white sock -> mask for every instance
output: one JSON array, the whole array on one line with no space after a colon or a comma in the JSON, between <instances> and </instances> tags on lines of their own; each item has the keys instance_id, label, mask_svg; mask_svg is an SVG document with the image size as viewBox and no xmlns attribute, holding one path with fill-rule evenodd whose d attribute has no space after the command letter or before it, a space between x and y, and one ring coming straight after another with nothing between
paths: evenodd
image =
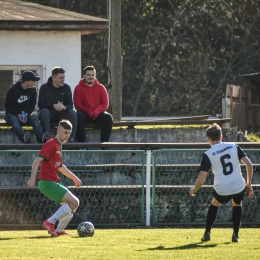
<instances>
[{"instance_id":1,"label":"white sock","mask_svg":"<svg viewBox=\"0 0 260 260\"><path fill-rule=\"evenodd\" d=\"M56 232L62 232L67 226L71 219L72 219L73 215L74 214L70 213L68 214L62 218L60 220L56 229Z\"/></svg>"},{"instance_id":2,"label":"white sock","mask_svg":"<svg viewBox=\"0 0 260 260\"><path fill-rule=\"evenodd\" d=\"M71 214L72 209L70 207L68 203L67 203L63 205L48 219L48 222L52 223L53 224L54 224L65 216L69 214L70 212Z\"/></svg>"}]
</instances>

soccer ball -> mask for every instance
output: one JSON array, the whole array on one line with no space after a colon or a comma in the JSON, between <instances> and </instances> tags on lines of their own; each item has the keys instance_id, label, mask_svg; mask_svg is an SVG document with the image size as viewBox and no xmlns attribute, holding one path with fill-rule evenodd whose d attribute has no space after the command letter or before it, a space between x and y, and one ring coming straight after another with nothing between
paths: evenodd
<instances>
[{"instance_id":1,"label":"soccer ball","mask_svg":"<svg viewBox=\"0 0 260 260\"><path fill-rule=\"evenodd\" d=\"M77 228L77 232L79 237L90 237L94 235L94 231L95 231L94 225L90 222L85 221L85 222L80 223Z\"/></svg>"}]
</instances>

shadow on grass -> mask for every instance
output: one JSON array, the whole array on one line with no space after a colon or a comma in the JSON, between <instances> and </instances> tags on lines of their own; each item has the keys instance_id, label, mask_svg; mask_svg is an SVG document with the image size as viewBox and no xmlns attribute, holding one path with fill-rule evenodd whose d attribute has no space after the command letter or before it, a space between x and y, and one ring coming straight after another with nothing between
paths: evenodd
<instances>
[{"instance_id":1,"label":"shadow on grass","mask_svg":"<svg viewBox=\"0 0 260 260\"><path fill-rule=\"evenodd\" d=\"M34 236L30 237L26 237L29 239L44 239L57 238L57 235L56 237L54 236Z\"/></svg>"},{"instance_id":2,"label":"shadow on grass","mask_svg":"<svg viewBox=\"0 0 260 260\"><path fill-rule=\"evenodd\" d=\"M49 238L47 239L51 238L55 238L51 236L33 236L31 237L27 237L22 239L46 239ZM0 238L0 242L2 240L12 240L16 239L20 240L22 238L18 237L20 238L16 237L11 237L13 238L9 237L5 237L7 238Z\"/></svg>"},{"instance_id":3,"label":"shadow on grass","mask_svg":"<svg viewBox=\"0 0 260 260\"><path fill-rule=\"evenodd\" d=\"M200 242L201 243L197 243L189 244L181 246L173 247L169 247L165 248L164 246L160 246L153 248L148 248L148 250L181 250L192 249L196 249L203 248L201 249L207 248L211 248L217 246L217 244L207 244Z\"/></svg>"}]
</instances>

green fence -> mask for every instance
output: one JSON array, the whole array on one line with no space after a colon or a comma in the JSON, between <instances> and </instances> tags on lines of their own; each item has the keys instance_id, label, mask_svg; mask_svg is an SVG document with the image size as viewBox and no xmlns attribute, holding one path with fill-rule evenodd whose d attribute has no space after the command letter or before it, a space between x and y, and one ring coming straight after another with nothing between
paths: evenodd
<instances>
[{"instance_id":1,"label":"green fence","mask_svg":"<svg viewBox=\"0 0 260 260\"><path fill-rule=\"evenodd\" d=\"M74 193L79 197L81 203L71 222L69 227L75 227L81 222L87 220L93 222L95 226L125 226L130 225L143 226L204 225L208 207L212 199L213 174L209 173L202 189L197 192L195 198L190 197L188 192L190 187L195 183L199 173L199 166L204 149L167 149L163 150L146 151L138 150L63 150L63 157L65 165L76 174L83 181L83 186L77 189L73 185L71 180L61 175L61 181ZM26 183L29 178L32 164L39 151L35 150L0 150L0 226L5 227L40 226L42 222L56 211L59 205L44 197L38 190L36 185L34 189L27 189ZM259 225L260 215L259 186L260 180L259 173L260 149L244 149L254 165L254 172L253 183L255 194L253 199L246 198L243 203L243 223ZM232 207L230 202L220 208L215 224L231 224L231 213ZM244 176L245 168L241 167Z\"/></svg>"},{"instance_id":2,"label":"green fence","mask_svg":"<svg viewBox=\"0 0 260 260\"><path fill-rule=\"evenodd\" d=\"M152 174L152 225L201 225L205 223L208 207L212 201L213 174L209 171L205 184L197 193L195 197L191 197L188 192L190 187L195 183L199 173L199 169L202 153L206 151L205 149L166 149L162 150L153 151L152 156L152 163L153 167ZM243 224L255 224L259 225L260 215L259 185L260 181L259 174L260 149L244 149L244 150L254 165L253 185L255 196L251 199L246 197L243 203ZM231 224L232 208L231 201L225 205L221 205L215 224ZM246 177L245 167L241 165L243 176Z\"/></svg>"},{"instance_id":3,"label":"green fence","mask_svg":"<svg viewBox=\"0 0 260 260\"><path fill-rule=\"evenodd\" d=\"M110 151L106 150L102 150L72 151L68 150L63 152L63 158L65 165L77 175L82 181L83 187L76 189L72 181L61 174L61 180L80 200L80 206L74 215L74 217L70 223L71 228L81 222L87 220L92 222L96 225L145 225L145 197L144 185L145 179L145 165L146 155L145 151L117 150ZM29 178L31 170L31 164L39 152L34 150L26 151L18 151L9 150L0 152L0 226L37 226L41 225L42 221L54 213L59 205L51 201L43 196L36 187L31 190L26 187L26 183Z\"/></svg>"}]
</instances>

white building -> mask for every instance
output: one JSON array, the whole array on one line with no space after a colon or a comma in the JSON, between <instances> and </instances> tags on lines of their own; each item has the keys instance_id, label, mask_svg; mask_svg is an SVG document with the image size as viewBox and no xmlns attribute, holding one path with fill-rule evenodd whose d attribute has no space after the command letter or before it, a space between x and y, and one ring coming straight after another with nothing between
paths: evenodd
<instances>
[{"instance_id":1,"label":"white building","mask_svg":"<svg viewBox=\"0 0 260 260\"><path fill-rule=\"evenodd\" d=\"M4 111L4 103L7 89L15 82L22 77L21 75L24 70L31 70L41 77L41 81L38 84L37 88L47 81L48 77L51 76L51 71L54 66L61 66L66 72L66 78L65 82L71 86L72 92L82 75L81 66L81 35L106 32L108 29L108 21L105 19L64 10L16 0L0 0L0 96L0 111Z\"/></svg>"}]
</instances>

